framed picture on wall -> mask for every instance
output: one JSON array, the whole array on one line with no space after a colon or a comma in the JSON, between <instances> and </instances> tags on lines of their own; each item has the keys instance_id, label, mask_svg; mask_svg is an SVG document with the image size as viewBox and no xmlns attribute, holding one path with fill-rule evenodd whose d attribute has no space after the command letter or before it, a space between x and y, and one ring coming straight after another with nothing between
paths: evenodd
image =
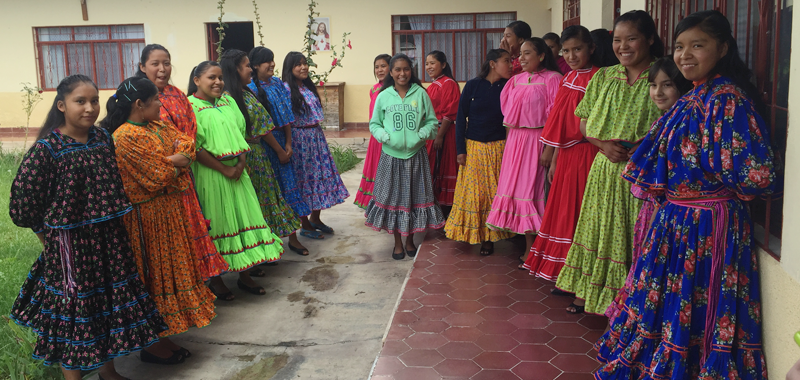
<instances>
[{"instance_id":1,"label":"framed picture on wall","mask_svg":"<svg viewBox=\"0 0 800 380\"><path fill-rule=\"evenodd\" d=\"M330 51L331 49L330 37L331 33L330 24L330 17L316 17L311 24L311 30L312 34L311 36L315 41L313 48L316 51Z\"/></svg>"}]
</instances>

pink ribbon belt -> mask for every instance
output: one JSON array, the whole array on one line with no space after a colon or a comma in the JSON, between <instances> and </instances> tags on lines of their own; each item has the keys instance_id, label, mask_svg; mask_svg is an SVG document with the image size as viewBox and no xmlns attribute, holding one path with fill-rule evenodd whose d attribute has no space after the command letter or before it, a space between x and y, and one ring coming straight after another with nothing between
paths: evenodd
<instances>
[{"instance_id":1,"label":"pink ribbon belt","mask_svg":"<svg viewBox=\"0 0 800 380\"><path fill-rule=\"evenodd\" d=\"M712 258L712 265L709 283L709 292L704 334L702 358L701 363L705 362L712 349L719 300L721 293L721 280L725 254L729 215L728 207L724 206L726 201L736 199L735 193L725 190L711 196L694 198L675 198L671 194L666 197L670 203L680 206L712 211L713 229L712 233L714 237L713 244L711 248Z\"/></svg>"}]
</instances>

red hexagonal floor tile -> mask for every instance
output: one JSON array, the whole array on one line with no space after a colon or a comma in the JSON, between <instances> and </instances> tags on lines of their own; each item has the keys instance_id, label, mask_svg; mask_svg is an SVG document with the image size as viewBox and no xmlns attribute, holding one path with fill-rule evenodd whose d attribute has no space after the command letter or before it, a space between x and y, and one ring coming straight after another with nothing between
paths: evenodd
<instances>
[{"instance_id":1,"label":"red hexagonal floor tile","mask_svg":"<svg viewBox=\"0 0 800 380\"><path fill-rule=\"evenodd\" d=\"M453 359L472 359L481 353L482 349L472 342L450 342L436 350L446 358Z\"/></svg>"},{"instance_id":2,"label":"red hexagonal floor tile","mask_svg":"<svg viewBox=\"0 0 800 380\"><path fill-rule=\"evenodd\" d=\"M399 356L399 358L406 366L415 367L432 367L444 360L444 358L437 350L414 349Z\"/></svg>"},{"instance_id":3,"label":"red hexagonal floor tile","mask_svg":"<svg viewBox=\"0 0 800 380\"><path fill-rule=\"evenodd\" d=\"M454 276L459 279L478 279L484 275L484 273L479 270L467 269L462 269L453 273L453 277Z\"/></svg>"},{"instance_id":4,"label":"red hexagonal floor tile","mask_svg":"<svg viewBox=\"0 0 800 380\"><path fill-rule=\"evenodd\" d=\"M440 250L445 249L456 249L460 251L467 250L471 248L470 244L464 242L460 242L448 239L434 245Z\"/></svg>"},{"instance_id":5,"label":"red hexagonal floor tile","mask_svg":"<svg viewBox=\"0 0 800 380\"><path fill-rule=\"evenodd\" d=\"M454 288L459 289L478 289L485 285L480 279L468 279L463 278L450 282L450 283Z\"/></svg>"},{"instance_id":6,"label":"red hexagonal floor tile","mask_svg":"<svg viewBox=\"0 0 800 380\"><path fill-rule=\"evenodd\" d=\"M386 340L381 350L381 356L398 356L412 349L405 342L398 340Z\"/></svg>"},{"instance_id":7,"label":"red hexagonal floor tile","mask_svg":"<svg viewBox=\"0 0 800 380\"><path fill-rule=\"evenodd\" d=\"M424 280L431 284L446 284L451 282L457 279L455 275L459 271L452 273L437 273L431 274L425 277Z\"/></svg>"},{"instance_id":8,"label":"red hexagonal floor tile","mask_svg":"<svg viewBox=\"0 0 800 380\"><path fill-rule=\"evenodd\" d=\"M589 330L585 327L576 323L562 322L555 322L544 328L548 331L552 333L556 336L563 337L581 337L586 334Z\"/></svg>"},{"instance_id":9,"label":"red hexagonal floor tile","mask_svg":"<svg viewBox=\"0 0 800 380\"><path fill-rule=\"evenodd\" d=\"M603 330L589 330L587 333L582 336L583 339L593 344L594 344L603 336L604 332Z\"/></svg>"},{"instance_id":10,"label":"red hexagonal floor tile","mask_svg":"<svg viewBox=\"0 0 800 380\"><path fill-rule=\"evenodd\" d=\"M451 265L455 264L461 261L460 259L452 255L447 254L449 255L438 255L435 257L429 259L430 262L436 265L442 264Z\"/></svg>"},{"instance_id":11,"label":"red hexagonal floor tile","mask_svg":"<svg viewBox=\"0 0 800 380\"><path fill-rule=\"evenodd\" d=\"M562 371L547 362L523 362L512 369L512 372L524 380L554 380L560 375Z\"/></svg>"},{"instance_id":12,"label":"red hexagonal floor tile","mask_svg":"<svg viewBox=\"0 0 800 380\"><path fill-rule=\"evenodd\" d=\"M543 315L552 321L557 322L569 322L577 324L577 322L583 318L583 315L579 314L572 314L566 311L566 307L562 308L552 308L541 315Z\"/></svg>"},{"instance_id":13,"label":"red hexagonal floor tile","mask_svg":"<svg viewBox=\"0 0 800 380\"><path fill-rule=\"evenodd\" d=\"M443 376L450 376L462 379L468 378L476 374L481 371L480 367L470 360L451 359L447 359L433 367L437 372Z\"/></svg>"},{"instance_id":14,"label":"red hexagonal floor tile","mask_svg":"<svg viewBox=\"0 0 800 380\"><path fill-rule=\"evenodd\" d=\"M414 311L414 314L418 316L421 320L440 320L446 317L453 312L447 308L443 306L424 306Z\"/></svg>"},{"instance_id":15,"label":"red hexagonal floor tile","mask_svg":"<svg viewBox=\"0 0 800 380\"><path fill-rule=\"evenodd\" d=\"M398 304L397 310L400 311L413 311L423 306L418 302L414 300L401 300Z\"/></svg>"},{"instance_id":16,"label":"red hexagonal floor tile","mask_svg":"<svg viewBox=\"0 0 800 380\"><path fill-rule=\"evenodd\" d=\"M456 313L475 313L484 308L484 306L476 301L470 301L464 300L462 301L456 301L450 302L446 307Z\"/></svg>"},{"instance_id":17,"label":"red hexagonal floor tile","mask_svg":"<svg viewBox=\"0 0 800 380\"><path fill-rule=\"evenodd\" d=\"M542 361L547 362L559 354L549 347L545 345L521 344L510 352L521 360L526 361Z\"/></svg>"},{"instance_id":18,"label":"red hexagonal floor tile","mask_svg":"<svg viewBox=\"0 0 800 380\"><path fill-rule=\"evenodd\" d=\"M482 369L509 369L514 367L521 361L509 352L484 352L473 359Z\"/></svg>"},{"instance_id":19,"label":"red hexagonal floor tile","mask_svg":"<svg viewBox=\"0 0 800 380\"><path fill-rule=\"evenodd\" d=\"M437 256L437 257L444 256L454 256L458 254L463 252L464 250L459 248L443 247L440 248L434 251Z\"/></svg>"},{"instance_id":20,"label":"red hexagonal floor tile","mask_svg":"<svg viewBox=\"0 0 800 380\"><path fill-rule=\"evenodd\" d=\"M552 348L557 352L561 353L580 354L585 354L592 349L592 344L581 338L577 337L556 336L553 340L547 343L548 346Z\"/></svg>"},{"instance_id":21,"label":"red hexagonal floor tile","mask_svg":"<svg viewBox=\"0 0 800 380\"><path fill-rule=\"evenodd\" d=\"M450 292L448 294L450 297L456 300L477 300L481 298L485 295L482 291L475 289L458 289Z\"/></svg>"},{"instance_id":22,"label":"red hexagonal floor tile","mask_svg":"<svg viewBox=\"0 0 800 380\"><path fill-rule=\"evenodd\" d=\"M549 362L562 370L578 373L591 373L600 367L600 364L594 359L586 355L576 354L560 354Z\"/></svg>"},{"instance_id":23,"label":"red hexagonal floor tile","mask_svg":"<svg viewBox=\"0 0 800 380\"><path fill-rule=\"evenodd\" d=\"M503 284L503 285L511 283L513 280L512 278L504 274L487 274L480 278L484 283L489 284ZM509 287L508 289L514 289ZM510 293L510 291L507 293L506 294Z\"/></svg>"},{"instance_id":24,"label":"red hexagonal floor tile","mask_svg":"<svg viewBox=\"0 0 800 380\"><path fill-rule=\"evenodd\" d=\"M507 296L503 295L495 296L488 295L478 300L482 305L489 307L497 307L506 308L516 302L511 298Z\"/></svg>"},{"instance_id":25,"label":"red hexagonal floor tile","mask_svg":"<svg viewBox=\"0 0 800 380\"><path fill-rule=\"evenodd\" d=\"M474 314L454 314L456 313L448 315L444 320L452 326L459 327L475 327L485 320L480 315Z\"/></svg>"},{"instance_id":26,"label":"red hexagonal floor tile","mask_svg":"<svg viewBox=\"0 0 800 380\"><path fill-rule=\"evenodd\" d=\"M521 343L540 344L544 344L552 340L554 337L552 334L543 329L519 329L511 336L516 340Z\"/></svg>"},{"instance_id":27,"label":"red hexagonal floor tile","mask_svg":"<svg viewBox=\"0 0 800 380\"><path fill-rule=\"evenodd\" d=\"M498 255L496 256L492 255L494 256L490 256L482 258L482 261L487 264L494 265L507 265L510 263L514 262L514 260L506 256L502 256Z\"/></svg>"},{"instance_id":28,"label":"red hexagonal floor tile","mask_svg":"<svg viewBox=\"0 0 800 380\"><path fill-rule=\"evenodd\" d=\"M401 299L406 300L414 300L420 297L425 295L426 294L417 288L406 288L405 290L404 288L402 295L401 294Z\"/></svg>"},{"instance_id":29,"label":"red hexagonal floor tile","mask_svg":"<svg viewBox=\"0 0 800 380\"><path fill-rule=\"evenodd\" d=\"M479 337L484 334L483 332L473 327L451 327L445 331L442 335L447 339L451 341L473 342Z\"/></svg>"},{"instance_id":30,"label":"red hexagonal floor tile","mask_svg":"<svg viewBox=\"0 0 800 380\"><path fill-rule=\"evenodd\" d=\"M445 294L445 295L454 290L452 286L448 284L433 283L424 286L419 289L428 294Z\"/></svg>"},{"instance_id":31,"label":"red hexagonal floor tile","mask_svg":"<svg viewBox=\"0 0 800 380\"><path fill-rule=\"evenodd\" d=\"M462 261L460 262L455 264L455 266L461 269L479 269L487 265L480 261Z\"/></svg>"},{"instance_id":32,"label":"red hexagonal floor tile","mask_svg":"<svg viewBox=\"0 0 800 380\"><path fill-rule=\"evenodd\" d=\"M406 289L410 289L419 288L423 286L428 284L425 280L418 278L410 278L406 283Z\"/></svg>"},{"instance_id":33,"label":"red hexagonal floor tile","mask_svg":"<svg viewBox=\"0 0 800 380\"><path fill-rule=\"evenodd\" d=\"M419 319L418 317L411 312L401 312L399 311L395 313L391 324L403 325L407 325L412 323Z\"/></svg>"},{"instance_id":34,"label":"red hexagonal floor tile","mask_svg":"<svg viewBox=\"0 0 800 380\"><path fill-rule=\"evenodd\" d=\"M409 325L410 328L417 332L440 333L446 330L450 325L444 321L436 320L419 320Z\"/></svg>"},{"instance_id":35,"label":"red hexagonal floor tile","mask_svg":"<svg viewBox=\"0 0 800 380\"><path fill-rule=\"evenodd\" d=\"M510 273L513 269L513 268L506 265L487 265L481 269L484 273L488 274L503 275Z\"/></svg>"},{"instance_id":36,"label":"red hexagonal floor tile","mask_svg":"<svg viewBox=\"0 0 800 380\"><path fill-rule=\"evenodd\" d=\"M431 272L426 269L414 269L409 276L409 278L423 278L431 274Z\"/></svg>"},{"instance_id":37,"label":"red hexagonal floor tile","mask_svg":"<svg viewBox=\"0 0 800 380\"><path fill-rule=\"evenodd\" d=\"M543 328L549 325L551 321L545 317L541 315L518 314L518 315L510 319L509 321L521 329L534 329Z\"/></svg>"},{"instance_id":38,"label":"red hexagonal floor tile","mask_svg":"<svg viewBox=\"0 0 800 380\"><path fill-rule=\"evenodd\" d=\"M507 321L486 321L477 326L477 328L486 334L503 334L507 335L512 333L517 330L517 327L513 324Z\"/></svg>"},{"instance_id":39,"label":"red hexagonal floor tile","mask_svg":"<svg viewBox=\"0 0 800 380\"><path fill-rule=\"evenodd\" d=\"M375 367L373 371L373 375L391 375L400 370L401 369L406 367L397 357L391 356L381 356L377 361Z\"/></svg>"},{"instance_id":40,"label":"red hexagonal floor tile","mask_svg":"<svg viewBox=\"0 0 800 380\"><path fill-rule=\"evenodd\" d=\"M482 317L487 320L498 320L507 321L517 315L513 310L506 308L491 307L487 307L479 311L478 314Z\"/></svg>"},{"instance_id":41,"label":"red hexagonal floor tile","mask_svg":"<svg viewBox=\"0 0 800 380\"><path fill-rule=\"evenodd\" d=\"M432 368L420 368L408 367L398 371L394 376L394 380L441 380L441 376Z\"/></svg>"},{"instance_id":42,"label":"red hexagonal floor tile","mask_svg":"<svg viewBox=\"0 0 800 380\"><path fill-rule=\"evenodd\" d=\"M565 372L555 380L592 380L595 378L594 377L592 373L571 373Z\"/></svg>"},{"instance_id":43,"label":"red hexagonal floor tile","mask_svg":"<svg viewBox=\"0 0 800 380\"><path fill-rule=\"evenodd\" d=\"M424 306L441 306L449 304L453 300L446 295L442 294L434 294L432 295L428 295L418 298L417 301Z\"/></svg>"},{"instance_id":44,"label":"red hexagonal floor tile","mask_svg":"<svg viewBox=\"0 0 800 380\"><path fill-rule=\"evenodd\" d=\"M519 380L521 379L512 372L508 370L490 370L484 369L476 375L471 378L471 380Z\"/></svg>"},{"instance_id":45,"label":"red hexagonal floor tile","mask_svg":"<svg viewBox=\"0 0 800 380\"><path fill-rule=\"evenodd\" d=\"M517 302L512 305L508 308L520 314L541 314L550 309L539 302Z\"/></svg>"},{"instance_id":46,"label":"red hexagonal floor tile","mask_svg":"<svg viewBox=\"0 0 800 380\"><path fill-rule=\"evenodd\" d=\"M547 306L552 309L558 309L564 311L568 305L570 305L574 300L574 298L569 297L547 296L539 302Z\"/></svg>"},{"instance_id":47,"label":"red hexagonal floor tile","mask_svg":"<svg viewBox=\"0 0 800 380\"><path fill-rule=\"evenodd\" d=\"M394 323L390 328L388 333L386 337L387 340L402 340L412 335L415 332L407 326L398 325Z\"/></svg>"},{"instance_id":48,"label":"red hexagonal floor tile","mask_svg":"<svg viewBox=\"0 0 800 380\"><path fill-rule=\"evenodd\" d=\"M465 252L457 254L454 256L459 259L461 261L480 261L481 259L479 255L475 254L472 252Z\"/></svg>"},{"instance_id":49,"label":"red hexagonal floor tile","mask_svg":"<svg viewBox=\"0 0 800 380\"><path fill-rule=\"evenodd\" d=\"M586 315L578 322L582 325L590 329L599 330L603 330L609 325L608 318L604 316L590 315Z\"/></svg>"},{"instance_id":50,"label":"red hexagonal floor tile","mask_svg":"<svg viewBox=\"0 0 800 380\"><path fill-rule=\"evenodd\" d=\"M427 260L416 260L413 265L413 268L416 269L424 269L429 267L433 265L434 264Z\"/></svg>"},{"instance_id":51,"label":"red hexagonal floor tile","mask_svg":"<svg viewBox=\"0 0 800 380\"><path fill-rule=\"evenodd\" d=\"M500 284L491 284L481 287L479 290L485 294L491 296L507 296L516 290L515 289L502 283ZM481 279L485 282L486 276Z\"/></svg>"},{"instance_id":52,"label":"red hexagonal floor tile","mask_svg":"<svg viewBox=\"0 0 800 380\"><path fill-rule=\"evenodd\" d=\"M410 347L414 349L436 349L446 344L449 341L442 334L422 333L416 333L403 341Z\"/></svg>"},{"instance_id":53,"label":"red hexagonal floor tile","mask_svg":"<svg viewBox=\"0 0 800 380\"><path fill-rule=\"evenodd\" d=\"M448 274L456 272L459 268L454 265L442 264L440 264L436 263L438 264L428 267L427 269L430 273L443 274Z\"/></svg>"},{"instance_id":54,"label":"red hexagonal floor tile","mask_svg":"<svg viewBox=\"0 0 800 380\"><path fill-rule=\"evenodd\" d=\"M537 302L543 300L546 296L540 292L536 290L517 290L508 295L517 301L524 301Z\"/></svg>"},{"instance_id":55,"label":"red hexagonal floor tile","mask_svg":"<svg viewBox=\"0 0 800 380\"><path fill-rule=\"evenodd\" d=\"M509 285L516 289L520 289L533 290L537 289L542 286L538 283L529 279L519 279L511 282Z\"/></svg>"},{"instance_id":56,"label":"red hexagonal floor tile","mask_svg":"<svg viewBox=\"0 0 800 380\"><path fill-rule=\"evenodd\" d=\"M487 351L500 351L507 352L512 350L520 344L508 335L483 335L477 339L476 344L484 350Z\"/></svg>"}]
</instances>

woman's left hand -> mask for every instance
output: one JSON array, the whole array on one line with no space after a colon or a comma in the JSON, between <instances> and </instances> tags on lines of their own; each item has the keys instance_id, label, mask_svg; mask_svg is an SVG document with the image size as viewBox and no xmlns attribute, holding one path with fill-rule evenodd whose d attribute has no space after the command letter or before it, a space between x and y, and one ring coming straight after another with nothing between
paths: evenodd
<instances>
[{"instance_id":1,"label":"woman's left hand","mask_svg":"<svg viewBox=\"0 0 800 380\"><path fill-rule=\"evenodd\" d=\"M433 147L435 150L439 150L442 148L443 144L444 137L438 136L434 139Z\"/></svg>"}]
</instances>

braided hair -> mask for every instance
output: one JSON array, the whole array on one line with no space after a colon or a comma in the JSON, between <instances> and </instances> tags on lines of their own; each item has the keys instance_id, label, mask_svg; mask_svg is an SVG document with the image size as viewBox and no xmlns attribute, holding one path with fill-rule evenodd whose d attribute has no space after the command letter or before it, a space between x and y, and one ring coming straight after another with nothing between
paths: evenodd
<instances>
[{"instance_id":1,"label":"braided hair","mask_svg":"<svg viewBox=\"0 0 800 380\"><path fill-rule=\"evenodd\" d=\"M134 76L123 81L116 90L115 94L110 97L106 104L107 113L105 118L100 122L100 126L107 130L111 134L129 119L133 106L138 99L145 103L153 100L158 94L158 90L155 84L145 77L140 77Z\"/></svg>"}]
</instances>

